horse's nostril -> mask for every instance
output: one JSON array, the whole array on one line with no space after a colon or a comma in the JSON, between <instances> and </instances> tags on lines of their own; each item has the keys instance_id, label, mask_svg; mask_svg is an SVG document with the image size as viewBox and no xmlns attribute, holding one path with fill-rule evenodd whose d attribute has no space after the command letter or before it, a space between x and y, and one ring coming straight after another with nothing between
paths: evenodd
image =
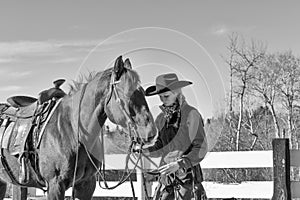
<instances>
[{"instance_id":1,"label":"horse's nostril","mask_svg":"<svg viewBox=\"0 0 300 200\"><path fill-rule=\"evenodd\" d=\"M145 123L146 127L150 122L151 124L151 119L149 115L147 115L145 119Z\"/></svg>"}]
</instances>

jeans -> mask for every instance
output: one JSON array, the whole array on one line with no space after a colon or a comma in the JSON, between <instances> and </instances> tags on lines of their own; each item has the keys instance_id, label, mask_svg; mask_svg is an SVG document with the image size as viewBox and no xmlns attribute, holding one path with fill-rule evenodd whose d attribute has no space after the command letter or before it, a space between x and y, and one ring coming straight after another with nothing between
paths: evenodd
<instances>
[{"instance_id":1,"label":"jeans","mask_svg":"<svg viewBox=\"0 0 300 200\"><path fill-rule=\"evenodd\" d=\"M196 190L195 191L195 198L194 196L193 187L192 189L192 184L186 183L182 185L175 185L163 186L160 184L157 186L153 200L192 200L190 199L199 200L207 200L206 194L204 189L201 183L197 183L195 186Z\"/></svg>"}]
</instances>

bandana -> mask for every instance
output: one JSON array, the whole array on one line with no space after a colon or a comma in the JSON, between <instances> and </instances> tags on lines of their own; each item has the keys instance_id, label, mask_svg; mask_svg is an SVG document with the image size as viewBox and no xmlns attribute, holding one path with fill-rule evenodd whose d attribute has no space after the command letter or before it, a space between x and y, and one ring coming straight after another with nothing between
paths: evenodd
<instances>
[{"instance_id":1,"label":"bandana","mask_svg":"<svg viewBox=\"0 0 300 200\"><path fill-rule=\"evenodd\" d=\"M165 105L160 106L161 110L162 109L166 123L167 126L171 125L177 128L179 127L181 114L180 109L180 105L178 100L176 100L176 101L173 105L169 106L165 106Z\"/></svg>"}]
</instances>

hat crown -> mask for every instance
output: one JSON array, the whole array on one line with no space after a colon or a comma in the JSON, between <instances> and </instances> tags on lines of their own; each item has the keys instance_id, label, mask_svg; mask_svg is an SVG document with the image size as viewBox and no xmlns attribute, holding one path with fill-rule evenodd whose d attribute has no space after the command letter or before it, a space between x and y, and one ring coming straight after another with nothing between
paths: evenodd
<instances>
[{"instance_id":1,"label":"hat crown","mask_svg":"<svg viewBox=\"0 0 300 200\"><path fill-rule=\"evenodd\" d=\"M176 74L172 73L168 73L170 74L165 74L161 75L156 78L156 85L157 89L167 88L165 87L167 87L173 83L178 82L178 78Z\"/></svg>"}]
</instances>

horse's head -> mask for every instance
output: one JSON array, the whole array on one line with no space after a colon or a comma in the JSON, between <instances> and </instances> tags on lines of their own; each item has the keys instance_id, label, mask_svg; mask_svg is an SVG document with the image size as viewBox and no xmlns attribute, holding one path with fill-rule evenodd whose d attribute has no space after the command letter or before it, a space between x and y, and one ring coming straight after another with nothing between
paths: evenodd
<instances>
[{"instance_id":1,"label":"horse's head","mask_svg":"<svg viewBox=\"0 0 300 200\"><path fill-rule=\"evenodd\" d=\"M140 85L139 75L132 69L129 59L126 59L124 63L121 56L116 59L112 72L109 91L107 95L106 102L105 111L107 116L113 123L118 124L126 128L130 131L133 131L139 139L146 143L151 141L155 137L156 130L153 118L145 98L145 94L143 89Z\"/></svg>"}]
</instances>

